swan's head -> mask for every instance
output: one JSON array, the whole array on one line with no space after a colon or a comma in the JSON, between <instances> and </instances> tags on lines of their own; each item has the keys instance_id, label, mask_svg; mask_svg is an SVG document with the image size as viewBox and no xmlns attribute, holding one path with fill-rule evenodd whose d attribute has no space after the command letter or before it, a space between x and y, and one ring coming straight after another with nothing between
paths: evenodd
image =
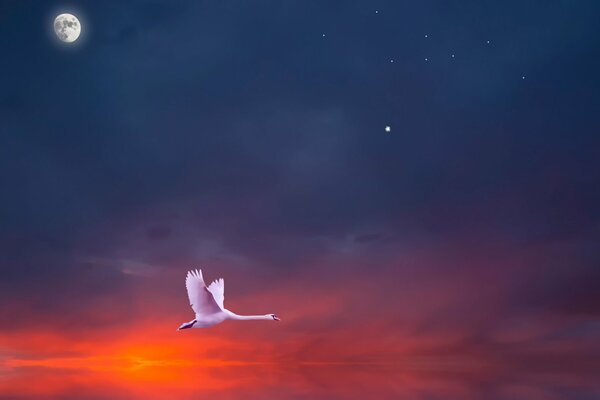
<instances>
[{"instance_id":1,"label":"swan's head","mask_svg":"<svg viewBox=\"0 0 600 400\"><path fill-rule=\"evenodd\" d=\"M277 315L273 314L268 314L267 316L271 318L275 321L280 321L280 319Z\"/></svg>"}]
</instances>

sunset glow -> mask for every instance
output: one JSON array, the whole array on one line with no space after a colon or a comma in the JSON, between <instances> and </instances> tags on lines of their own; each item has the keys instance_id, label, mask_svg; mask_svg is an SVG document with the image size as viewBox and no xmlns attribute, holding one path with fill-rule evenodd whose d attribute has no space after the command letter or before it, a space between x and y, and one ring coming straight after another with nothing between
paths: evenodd
<instances>
[{"instance_id":1,"label":"sunset glow","mask_svg":"<svg viewBox=\"0 0 600 400\"><path fill-rule=\"evenodd\" d=\"M600 400L600 393L600 5L600 0L405 1L391 0L131 1L0 0L0 400Z\"/></svg>"}]
</instances>

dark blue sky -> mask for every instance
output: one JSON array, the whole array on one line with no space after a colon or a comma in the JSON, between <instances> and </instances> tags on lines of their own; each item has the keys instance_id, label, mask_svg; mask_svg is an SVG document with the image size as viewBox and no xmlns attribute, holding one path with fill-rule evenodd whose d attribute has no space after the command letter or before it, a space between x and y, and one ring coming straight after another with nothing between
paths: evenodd
<instances>
[{"instance_id":1,"label":"dark blue sky","mask_svg":"<svg viewBox=\"0 0 600 400\"><path fill-rule=\"evenodd\" d=\"M596 1L255 1L88 1L74 2L0 1L0 302L0 330L19 332L32 324L28 311L43 309L47 328L59 330L76 319L88 326L126 326L137 307L132 291L145 281L159 286L178 313L186 305L181 283L188 267L199 266L238 283L237 293L249 294L257 289L307 279L314 288L344 286L350 281L370 280L389 294L372 297L369 304L391 323L381 328L393 336L399 326L412 325L414 334L432 331L462 331L465 345L497 346L498 325L537 326L526 340L548 343L567 339L581 343L597 336L600 311L600 207L600 76L600 3ZM85 31L74 46L59 45L50 30L54 15L67 10L79 15ZM109 316L84 312L110 296L118 299L119 311ZM401 311L408 300L423 307L419 316ZM244 288L238 281L250 275L254 283ZM418 294L444 292L424 300Z\"/></svg>"}]
</instances>

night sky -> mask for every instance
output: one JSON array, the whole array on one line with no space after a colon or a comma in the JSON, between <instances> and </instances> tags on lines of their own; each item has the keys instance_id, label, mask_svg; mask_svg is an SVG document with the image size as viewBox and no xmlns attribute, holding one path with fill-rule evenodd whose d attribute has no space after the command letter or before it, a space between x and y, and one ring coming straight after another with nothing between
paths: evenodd
<instances>
[{"instance_id":1,"label":"night sky","mask_svg":"<svg viewBox=\"0 0 600 400\"><path fill-rule=\"evenodd\" d=\"M592 377L600 374L600 1L405 1L229 0L225 1L0 1L0 399L69 398L69 385L49 379L39 393L26 386L32 370L92 370L106 373L134 359L179 366L191 359L222 363L285 365L319 363L394 365L404 362L425 370L482 371L470 393L443 391L447 398L591 399L600 392ZM192 317L184 287L185 273L192 268L203 268L206 280L225 278L227 308L246 314L274 312L283 317L280 324L228 322L208 330L174 331ZM84 30L72 46L59 42L52 32L53 17L65 11L78 15ZM568 378L550 380L555 389L489 382L511 382L510 373L534 370ZM406 393L378 375L379 398ZM291 390L289 398L318 398L299 395L304 380ZM411 399L428 398L415 382ZM344 380L333 373L327 381Z\"/></svg>"}]
</instances>

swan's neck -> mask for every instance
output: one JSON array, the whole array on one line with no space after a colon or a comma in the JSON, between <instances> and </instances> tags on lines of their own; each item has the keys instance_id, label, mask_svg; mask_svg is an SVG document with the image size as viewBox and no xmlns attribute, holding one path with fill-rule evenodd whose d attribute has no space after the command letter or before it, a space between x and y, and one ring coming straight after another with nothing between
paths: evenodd
<instances>
[{"instance_id":1,"label":"swan's neck","mask_svg":"<svg viewBox=\"0 0 600 400\"><path fill-rule=\"evenodd\" d=\"M229 312L230 316L231 319L236 320L272 320L272 318L268 315L239 315L232 312Z\"/></svg>"}]
</instances>

